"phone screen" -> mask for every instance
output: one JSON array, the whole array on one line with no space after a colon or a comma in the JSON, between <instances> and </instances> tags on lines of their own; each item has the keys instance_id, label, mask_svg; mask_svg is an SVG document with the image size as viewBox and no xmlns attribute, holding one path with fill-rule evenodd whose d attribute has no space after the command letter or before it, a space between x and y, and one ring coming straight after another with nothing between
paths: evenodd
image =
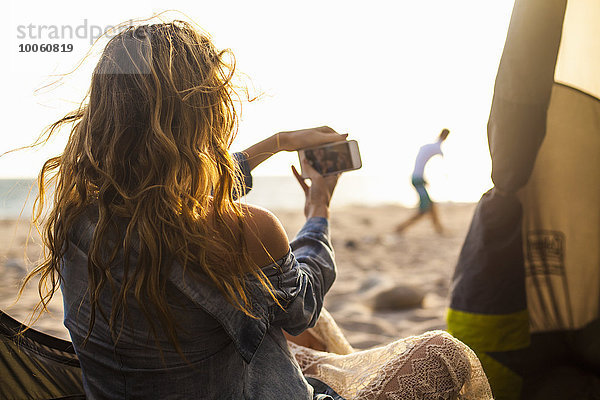
<instances>
[{"instance_id":1,"label":"phone screen","mask_svg":"<svg viewBox=\"0 0 600 400\"><path fill-rule=\"evenodd\" d=\"M313 168L322 175L327 175L339 172L360 168L360 165L354 165L350 145L357 146L355 141L345 142L336 143L319 147L303 150L304 157Z\"/></svg>"}]
</instances>

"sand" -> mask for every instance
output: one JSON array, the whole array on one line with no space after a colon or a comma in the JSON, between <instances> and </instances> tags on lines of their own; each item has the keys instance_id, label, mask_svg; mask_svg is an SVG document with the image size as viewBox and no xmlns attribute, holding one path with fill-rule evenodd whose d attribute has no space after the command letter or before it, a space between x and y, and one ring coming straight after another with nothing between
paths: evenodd
<instances>
[{"instance_id":1,"label":"sand","mask_svg":"<svg viewBox=\"0 0 600 400\"><path fill-rule=\"evenodd\" d=\"M475 204L439 204L439 213L446 232L441 235L435 233L430 220L425 217L400 235L393 234L394 227L415 211L396 205L370 207L348 206L332 210L331 231L338 269L338 277L326 298L325 305L355 348L362 349L390 342L397 338L418 334L434 329L444 329L450 282L452 274L474 210ZM27 271L33 267L41 252L40 239L35 229L31 230L29 222L24 220L0 220L0 272L3 278L0 282L0 305L4 311L21 321L26 321L38 300L36 281L30 284L19 301L14 303L19 283ZM68 333L62 324L62 300L59 292L49 305L50 314L45 314L34 325L37 329L61 338L68 338ZM424 295L421 305L415 307L407 302L406 307L387 310L375 309L375 299L391 287L414 296ZM301 211L274 211L282 222L291 239L305 221Z\"/></svg>"}]
</instances>

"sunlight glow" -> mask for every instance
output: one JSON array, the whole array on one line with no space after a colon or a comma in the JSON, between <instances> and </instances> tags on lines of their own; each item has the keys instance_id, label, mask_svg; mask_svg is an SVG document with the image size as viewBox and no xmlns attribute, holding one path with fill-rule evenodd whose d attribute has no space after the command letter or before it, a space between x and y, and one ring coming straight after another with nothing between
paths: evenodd
<instances>
[{"instance_id":1,"label":"sunlight glow","mask_svg":"<svg viewBox=\"0 0 600 400\"><path fill-rule=\"evenodd\" d=\"M495 76L505 38L513 3L509 0L486 2L471 0L449 2L442 0L353 2L334 1L293 3L272 1L240 2L170 2L169 7L182 11L211 34L218 47L232 49L236 57L238 69L249 77L256 91L265 94L259 101L243 104L242 119L234 150L239 150L277 131L328 125L359 141L364 168L351 174L372 176L403 188L398 195L398 202L414 202L409 178L418 146L433 140L444 126L452 132L444 147L445 158L432 162L427 171L434 199L455 201L476 201L491 184L486 129ZM103 1L102 7L85 9L81 2L41 3L34 7L22 2L10 1L10 20L1 30L4 40L0 49L10 57L0 68L6 95L1 100L6 116L0 142L0 153L32 142L46 126L77 106L87 89L96 58L90 57L81 68L65 79L59 87L34 91L53 80L48 75L69 72L89 49L89 38L55 39L53 43L73 43L73 53L18 53L18 44L51 42L51 39L18 39L18 26L37 25L93 25L104 26L151 15L162 10L163 1L149 1L142 5L113 1ZM68 132L63 132L64 137L41 149L6 155L0 158L0 178L35 176L45 159L60 152ZM297 162L297 154L280 154L258 168L255 175L289 175L289 165Z\"/></svg>"}]
</instances>

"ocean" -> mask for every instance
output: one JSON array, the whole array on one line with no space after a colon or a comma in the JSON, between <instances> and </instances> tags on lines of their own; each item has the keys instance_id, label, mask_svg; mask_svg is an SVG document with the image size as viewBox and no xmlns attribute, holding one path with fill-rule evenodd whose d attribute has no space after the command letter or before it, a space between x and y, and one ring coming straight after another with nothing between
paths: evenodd
<instances>
[{"instance_id":1,"label":"ocean","mask_svg":"<svg viewBox=\"0 0 600 400\"><path fill-rule=\"evenodd\" d=\"M373 206L385 204L399 204L413 207L416 201L416 197L410 184L390 185L389 179L348 173L341 176L336 187L332 200L332 207L338 207L351 205L364 206ZM268 209L279 210L302 209L304 205L304 194L293 176L255 176L252 191L246 196L245 201ZM20 217L29 218L32 213L33 204L37 194L37 190L34 179L0 179L0 219L12 219Z\"/></svg>"},{"instance_id":2,"label":"ocean","mask_svg":"<svg viewBox=\"0 0 600 400\"><path fill-rule=\"evenodd\" d=\"M35 179L0 179L0 219L14 219L20 216L28 218L32 215L32 208L37 194L37 190L35 186Z\"/></svg>"}]
</instances>

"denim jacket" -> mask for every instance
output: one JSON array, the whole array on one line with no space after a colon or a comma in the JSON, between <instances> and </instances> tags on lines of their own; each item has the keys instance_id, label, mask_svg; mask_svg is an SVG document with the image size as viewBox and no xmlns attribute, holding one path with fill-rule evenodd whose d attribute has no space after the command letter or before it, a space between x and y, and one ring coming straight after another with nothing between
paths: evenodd
<instances>
[{"instance_id":1,"label":"denim jacket","mask_svg":"<svg viewBox=\"0 0 600 400\"><path fill-rule=\"evenodd\" d=\"M178 326L178 337L185 360L173 347L160 326L156 331L157 337L151 336L151 327L136 301L129 299L118 342L113 340L107 320L101 313L97 313L93 330L85 344L90 313L88 286L87 254L97 219L92 211L79 219L69 234L69 241L62 265L61 278L65 315L64 320L81 363L86 394L91 399L192 399L327 399L332 397L317 394L304 377L288 348L283 330L294 335L314 325L322 307L324 296L335 280L336 270L328 229L328 221L323 218L310 218L290 245L290 251L282 258L262 269L272 284L283 309L267 296L261 295L258 283L249 280L248 287L256 303L253 308L256 318L251 318L232 306L214 286L187 279L180 265L175 263L168 278L167 297ZM110 314L112 294L106 286L100 297L100 306L105 315ZM118 258L111 266L111 273L118 282L123 277L122 260ZM238 156L245 183L250 189L251 181L245 160ZM320 391L339 399L331 389L317 381Z\"/></svg>"}]
</instances>

